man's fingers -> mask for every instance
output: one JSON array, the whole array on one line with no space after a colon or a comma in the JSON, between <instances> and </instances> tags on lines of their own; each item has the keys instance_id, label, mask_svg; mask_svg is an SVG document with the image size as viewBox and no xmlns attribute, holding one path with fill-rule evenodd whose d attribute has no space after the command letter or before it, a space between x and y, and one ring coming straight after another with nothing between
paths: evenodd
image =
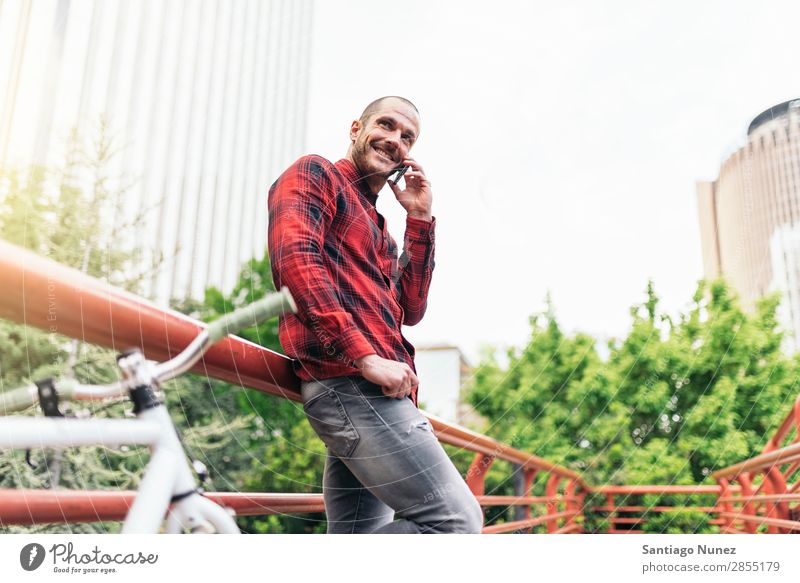
<instances>
[{"instance_id":1,"label":"man's fingers","mask_svg":"<svg viewBox=\"0 0 800 583\"><path fill-rule=\"evenodd\" d=\"M422 166L412 158L406 158L403 160L403 164L410 166L412 170L419 172L424 173Z\"/></svg>"},{"instance_id":2,"label":"man's fingers","mask_svg":"<svg viewBox=\"0 0 800 583\"><path fill-rule=\"evenodd\" d=\"M402 399L412 394L415 385L408 385L404 384L394 389L386 387L382 387L382 390L385 396L392 398L398 399Z\"/></svg>"},{"instance_id":3,"label":"man's fingers","mask_svg":"<svg viewBox=\"0 0 800 583\"><path fill-rule=\"evenodd\" d=\"M405 363L384 360L376 364L375 374L370 374L368 379L380 386L383 394L387 397L401 399L410 395L419 384L419 379L410 366Z\"/></svg>"},{"instance_id":4,"label":"man's fingers","mask_svg":"<svg viewBox=\"0 0 800 583\"><path fill-rule=\"evenodd\" d=\"M423 173L419 172L407 172L405 176L407 180L414 180L427 181L428 179Z\"/></svg>"}]
</instances>

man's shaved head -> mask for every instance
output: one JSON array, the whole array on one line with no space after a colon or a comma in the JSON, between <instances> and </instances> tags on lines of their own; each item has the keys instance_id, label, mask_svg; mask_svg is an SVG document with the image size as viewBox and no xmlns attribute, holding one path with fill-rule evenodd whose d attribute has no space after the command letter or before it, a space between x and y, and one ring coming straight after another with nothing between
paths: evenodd
<instances>
[{"instance_id":1,"label":"man's shaved head","mask_svg":"<svg viewBox=\"0 0 800 583\"><path fill-rule=\"evenodd\" d=\"M380 106L387 100L398 100L410 106L416 113L419 117L419 112L416 106L409 100L403 97L397 96L385 96L375 100L368 105L362 113L359 119L363 124L375 113L380 110Z\"/></svg>"}]
</instances>

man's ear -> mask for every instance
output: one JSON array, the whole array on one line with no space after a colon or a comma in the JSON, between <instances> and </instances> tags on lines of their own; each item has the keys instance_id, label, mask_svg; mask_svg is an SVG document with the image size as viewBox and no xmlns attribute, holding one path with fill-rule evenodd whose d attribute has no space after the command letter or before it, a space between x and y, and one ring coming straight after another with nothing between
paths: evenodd
<instances>
[{"instance_id":1,"label":"man's ear","mask_svg":"<svg viewBox=\"0 0 800 583\"><path fill-rule=\"evenodd\" d=\"M362 126L359 120L354 120L351 124L350 132L350 136L351 142L355 142L358 134Z\"/></svg>"}]
</instances>

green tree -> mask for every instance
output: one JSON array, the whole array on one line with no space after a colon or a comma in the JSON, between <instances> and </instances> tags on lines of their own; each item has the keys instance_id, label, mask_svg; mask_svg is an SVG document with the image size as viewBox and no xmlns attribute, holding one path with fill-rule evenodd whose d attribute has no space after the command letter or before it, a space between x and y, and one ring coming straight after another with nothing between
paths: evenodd
<instances>
[{"instance_id":1,"label":"green tree","mask_svg":"<svg viewBox=\"0 0 800 583\"><path fill-rule=\"evenodd\" d=\"M215 380L195 377L194 384L203 383L209 390L177 390L185 414L182 422L191 425L204 425L215 419L239 418L241 425L227 447L214 453L210 461L221 471L219 483L227 490L257 492L320 493L326 449L306 420L300 403ZM236 285L228 295L213 287L206 290L204 302L184 301L173 302L176 308L199 319L211 321L275 291L268 254L261 259L252 259L243 266ZM325 531L324 514L299 514L293 515L240 517L239 524L245 532L298 533ZM281 351L278 335L278 319L240 331L239 336L272 350Z\"/></svg>"},{"instance_id":2,"label":"green tree","mask_svg":"<svg viewBox=\"0 0 800 583\"><path fill-rule=\"evenodd\" d=\"M609 343L607 360L599 359L594 340L584 334L564 335L551 307L531 319L531 338L526 348L508 353L509 366L500 368L495 358L487 358L478 369L469 397L472 405L490 421L489 435L581 472L591 484L695 484L705 482L713 471L759 453L784 416L798 390L798 361L781 352L782 337L775 315L779 297L769 296L760 301L752 315L742 310L734 293L724 281L700 282L689 308L674 319L662 313L652 282L647 287L645 302L631 309L632 324L627 338ZM679 505L677 497L662 497L648 501L660 505ZM507 477L491 485L499 492L508 488ZM656 524L668 524L670 513ZM544 481L535 483L541 494ZM622 502L628 504L642 502L637 499Z\"/></svg>"},{"instance_id":3,"label":"green tree","mask_svg":"<svg viewBox=\"0 0 800 583\"><path fill-rule=\"evenodd\" d=\"M115 150L103 124L93 152L86 154L73 145L66 167L57 173L40 168L5 171L0 177L0 234L2 238L134 292L139 292L139 283L157 264L142 269L144 253L140 248L122 246L119 241L134 240L130 233L140 228L143 216L124 222L120 206L126 192L121 180L108 175ZM196 375L188 375L167 383L163 395L190 454L210 468L210 480L205 484L206 490L273 492L319 492L325 449L306 422L301 404ZM145 448L124 446L118 449L82 448L60 451L0 452L0 487L62 487L78 489L136 489L149 456ZM106 383L118 377L114 352L5 321L0 321L0 391L46 376L75 375L81 382ZM177 309L209 322L274 290L268 257L245 264L236 286L228 295L209 287L203 302L187 300L173 302ZM254 532L305 532L324 529L324 515L241 518L240 525ZM66 413L121 418L131 407L126 403L67 404ZM277 319L240 332L242 337L279 351ZM117 530L119 524L85 524L43 527L48 532L101 532ZM14 531L39 530L20 528Z\"/></svg>"},{"instance_id":4,"label":"green tree","mask_svg":"<svg viewBox=\"0 0 800 583\"><path fill-rule=\"evenodd\" d=\"M136 290L137 280L130 273L134 250L119 244L130 225L116 224L106 218L113 216L125 193L125 187L111 185L112 139L103 125L94 145L95 149L87 153L81 150L76 139L71 142L67 164L59 172L37 167L25 169L6 169L0 175L0 238L130 290ZM102 448L80 448L65 450L0 451L0 487L128 488L134 486L142 458L140 448L125 448L113 451ZM113 353L107 350L74 342L61 336L2 320L0 324L0 389L5 390L44 377L70 375L88 383L107 382L117 377ZM102 405L67 404L63 407L68 414L123 415L123 406L117 404ZM47 532L103 532L116 526L88 524L47 527Z\"/></svg>"}]
</instances>

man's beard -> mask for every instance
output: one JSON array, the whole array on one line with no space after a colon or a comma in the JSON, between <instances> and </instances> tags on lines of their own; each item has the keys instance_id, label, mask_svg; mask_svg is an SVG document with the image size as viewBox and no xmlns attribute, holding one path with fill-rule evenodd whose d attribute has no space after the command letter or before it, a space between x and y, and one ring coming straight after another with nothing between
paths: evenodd
<instances>
[{"instance_id":1,"label":"man's beard","mask_svg":"<svg viewBox=\"0 0 800 583\"><path fill-rule=\"evenodd\" d=\"M354 149L354 157L361 172L365 177L374 176L378 176L387 179L397 171L395 166L387 170L377 168L374 164L370 162L370 156L379 156L370 143L364 142L359 146L358 144Z\"/></svg>"}]
</instances>

